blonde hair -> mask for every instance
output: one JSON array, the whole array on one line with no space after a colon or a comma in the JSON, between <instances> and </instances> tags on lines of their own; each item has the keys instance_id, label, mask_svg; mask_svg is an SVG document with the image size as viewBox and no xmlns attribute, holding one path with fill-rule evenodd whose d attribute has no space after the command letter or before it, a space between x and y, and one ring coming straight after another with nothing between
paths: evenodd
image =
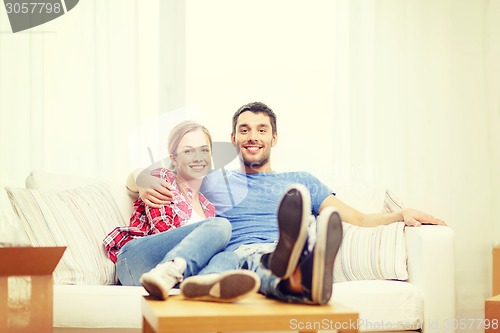
<instances>
[{"instance_id":1,"label":"blonde hair","mask_svg":"<svg viewBox=\"0 0 500 333\"><path fill-rule=\"evenodd\" d=\"M180 123L173 128L170 132L168 139L168 150L169 154L175 156L177 153L177 149L182 138L188 133L201 129L208 138L210 144L210 148L212 148L212 139L210 134L207 128L194 121L188 120ZM172 160L169 169L175 172L175 166Z\"/></svg>"}]
</instances>

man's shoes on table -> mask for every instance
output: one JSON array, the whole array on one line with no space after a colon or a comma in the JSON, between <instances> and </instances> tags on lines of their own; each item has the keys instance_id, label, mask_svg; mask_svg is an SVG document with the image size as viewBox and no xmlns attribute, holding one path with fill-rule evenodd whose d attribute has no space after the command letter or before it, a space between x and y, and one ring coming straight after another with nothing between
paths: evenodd
<instances>
[{"instance_id":1,"label":"man's shoes on table","mask_svg":"<svg viewBox=\"0 0 500 333\"><path fill-rule=\"evenodd\" d=\"M169 291L179 283L183 278L183 274L186 268L186 261L181 258L174 258L174 259L165 263L161 263L151 270L143 274L140 279L140 283L153 298L161 300L168 299Z\"/></svg>"},{"instance_id":2,"label":"man's shoes on table","mask_svg":"<svg viewBox=\"0 0 500 333\"><path fill-rule=\"evenodd\" d=\"M300 269L302 285L303 295L315 304L323 305L328 303L332 295L333 275L334 262L342 241L343 231L341 219L338 212L332 207L325 207L319 216L317 222L317 238L316 243L313 249L310 253L304 253L299 262L298 269Z\"/></svg>"},{"instance_id":3,"label":"man's shoes on table","mask_svg":"<svg viewBox=\"0 0 500 333\"><path fill-rule=\"evenodd\" d=\"M267 267L278 277L284 279L288 278L294 271L304 248L307 242L309 221L311 214L311 201L309 192L305 186L300 184L293 184L287 191L280 202L277 215L278 219L279 233L279 239L275 249L270 255L263 257L268 260Z\"/></svg>"},{"instance_id":4,"label":"man's shoes on table","mask_svg":"<svg viewBox=\"0 0 500 333\"><path fill-rule=\"evenodd\" d=\"M180 286L181 293L186 299L223 302L235 302L244 298L251 294L255 293L259 290L260 284L260 277L255 273L248 270L231 270L226 272L192 276L185 279Z\"/></svg>"}]
</instances>

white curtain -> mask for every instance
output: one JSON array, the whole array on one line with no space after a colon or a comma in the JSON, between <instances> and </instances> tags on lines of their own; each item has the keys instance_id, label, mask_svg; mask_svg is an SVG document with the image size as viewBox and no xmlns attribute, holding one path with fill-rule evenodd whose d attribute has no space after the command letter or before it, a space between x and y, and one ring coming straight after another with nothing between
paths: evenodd
<instances>
[{"instance_id":1,"label":"white curtain","mask_svg":"<svg viewBox=\"0 0 500 333\"><path fill-rule=\"evenodd\" d=\"M336 29L335 106L334 110L335 146L340 150L338 162L344 165L347 183L373 183L377 188L390 187L406 203L444 218L455 231L456 246L457 318L482 318L484 301L491 291L491 246L500 240L498 235L500 215L497 208L499 200L500 140L500 69L499 65L500 7L498 2L486 1L459 1L338 0L335 17ZM470 327L470 332L482 332L482 327Z\"/></svg>"},{"instance_id":2,"label":"white curtain","mask_svg":"<svg viewBox=\"0 0 500 333\"><path fill-rule=\"evenodd\" d=\"M10 27L6 15L0 15L0 144L0 186L24 186L24 180L30 171L35 170L95 177L123 183L130 170L143 162L131 159L137 152L131 153L131 149L141 150L147 156L145 147L128 144L133 135L142 126L168 112L184 105L184 1L84 0L68 13L44 25L19 33L9 33ZM2 190L2 207L7 210L6 199Z\"/></svg>"}]
</instances>

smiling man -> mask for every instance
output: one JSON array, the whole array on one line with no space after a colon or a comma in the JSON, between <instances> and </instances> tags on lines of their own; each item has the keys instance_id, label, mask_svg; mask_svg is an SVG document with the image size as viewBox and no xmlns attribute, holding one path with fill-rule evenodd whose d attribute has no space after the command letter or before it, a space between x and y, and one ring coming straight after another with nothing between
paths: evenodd
<instances>
[{"instance_id":1,"label":"smiling man","mask_svg":"<svg viewBox=\"0 0 500 333\"><path fill-rule=\"evenodd\" d=\"M247 174L252 174L262 172L271 172L270 156L271 152L271 148L275 146L277 142L276 118L268 115L270 110L267 106L261 103L246 104L236 112L233 117L233 130L231 136L231 141L235 147L239 155Z\"/></svg>"}]
</instances>

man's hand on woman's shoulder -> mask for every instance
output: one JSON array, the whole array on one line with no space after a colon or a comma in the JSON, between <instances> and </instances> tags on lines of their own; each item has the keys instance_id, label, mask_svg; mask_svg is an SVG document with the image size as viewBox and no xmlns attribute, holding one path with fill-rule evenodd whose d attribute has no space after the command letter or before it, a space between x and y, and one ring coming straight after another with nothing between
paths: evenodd
<instances>
[{"instance_id":1,"label":"man's hand on woman's shoulder","mask_svg":"<svg viewBox=\"0 0 500 333\"><path fill-rule=\"evenodd\" d=\"M154 208L159 208L162 206L168 205L172 202L173 196L172 192L173 186L165 180L151 175L149 169L138 169L130 174L127 181L127 188L131 191L139 194L139 196L147 206Z\"/></svg>"}]
</instances>

